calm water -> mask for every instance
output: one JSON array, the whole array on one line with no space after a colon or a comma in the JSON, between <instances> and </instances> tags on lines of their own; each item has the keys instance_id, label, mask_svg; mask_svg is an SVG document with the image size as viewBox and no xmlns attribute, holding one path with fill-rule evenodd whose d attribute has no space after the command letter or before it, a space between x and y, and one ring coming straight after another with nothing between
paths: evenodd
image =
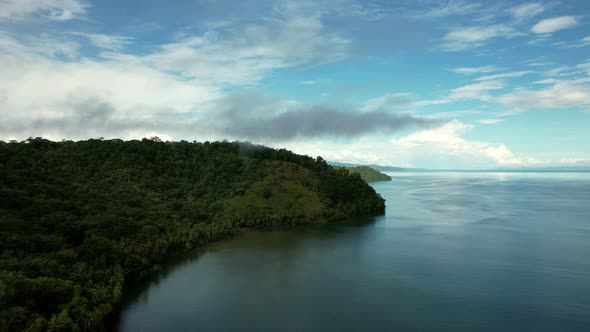
<instances>
[{"instance_id":1,"label":"calm water","mask_svg":"<svg viewBox=\"0 0 590 332\"><path fill-rule=\"evenodd\" d=\"M374 184L375 189L387 200L386 216L334 225L296 227L288 230L251 232L215 244L174 265L157 281L146 287L129 304L121 314L119 325L121 331L415 331L590 331L590 173L391 173L396 180Z\"/></svg>"}]
</instances>

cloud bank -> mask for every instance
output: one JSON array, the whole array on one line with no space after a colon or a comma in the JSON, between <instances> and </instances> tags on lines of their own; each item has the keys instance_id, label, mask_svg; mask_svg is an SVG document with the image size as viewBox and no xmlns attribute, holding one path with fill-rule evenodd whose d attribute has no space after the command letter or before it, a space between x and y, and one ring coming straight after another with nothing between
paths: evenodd
<instances>
[{"instance_id":1,"label":"cloud bank","mask_svg":"<svg viewBox=\"0 0 590 332\"><path fill-rule=\"evenodd\" d=\"M214 119L208 121L207 127L234 137L256 140L276 140L283 141L298 138L332 137L341 138L351 138L369 134L393 134L406 129L432 127L441 123L437 120L417 117L393 112L348 110L329 105L318 105L287 102L272 102L258 96L250 94L237 94L228 97L218 103L222 107L216 114Z\"/></svg>"}]
</instances>

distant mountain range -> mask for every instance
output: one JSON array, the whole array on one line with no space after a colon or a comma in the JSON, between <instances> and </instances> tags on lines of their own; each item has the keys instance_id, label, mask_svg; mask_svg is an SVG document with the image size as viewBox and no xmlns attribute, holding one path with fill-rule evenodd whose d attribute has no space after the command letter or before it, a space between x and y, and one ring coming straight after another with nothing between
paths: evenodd
<instances>
[{"instance_id":1,"label":"distant mountain range","mask_svg":"<svg viewBox=\"0 0 590 332\"><path fill-rule=\"evenodd\" d=\"M419 169L409 168L405 168L390 166L384 166L372 164L356 164L352 163L334 162L328 161L329 164L335 166L351 167L366 166L370 167L378 171L383 172L389 172L410 171L414 171Z\"/></svg>"},{"instance_id":2,"label":"distant mountain range","mask_svg":"<svg viewBox=\"0 0 590 332\"><path fill-rule=\"evenodd\" d=\"M554 166L550 167L532 167L510 168L498 168L489 171L497 171L520 172L590 172L590 166Z\"/></svg>"},{"instance_id":3,"label":"distant mountain range","mask_svg":"<svg viewBox=\"0 0 590 332\"><path fill-rule=\"evenodd\" d=\"M365 165L361 164L337 162L328 161L329 164L335 166L353 167L362 166L368 166L380 172L401 172L405 171L410 172L590 172L590 166L562 166L540 167L529 167L507 168L477 169L436 169L414 168L409 168L371 164L367 164Z\"/></svg>"}]
</instances>

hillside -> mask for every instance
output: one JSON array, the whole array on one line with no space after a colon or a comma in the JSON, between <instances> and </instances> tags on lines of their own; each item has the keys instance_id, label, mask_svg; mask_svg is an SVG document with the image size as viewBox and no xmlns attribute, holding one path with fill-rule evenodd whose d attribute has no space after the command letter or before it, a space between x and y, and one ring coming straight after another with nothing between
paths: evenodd
<instances>
[{"instance_id":1,"label":"hillside","mask_svg":"<svg viewBox=\"0 0 590 332\"><path fill-rule=\"evenodd\" d=\"M357 166L355 167L338 167L346 170L352 174L359 174L362 179L367 182L378 181L390 181L391 177L388 175L380 172L368 166Z\"/></svg>"},{"instance_id":2,"label":"hillside","mask_svg":"<svg viewBox=\"0 0 590 332\"><path fill-rule=\"evenodd\" d=\"M420 170L422 169L414 168L407 168L391 166L385 166L374 164L363 165L359 164L347 163L340 162L328 161L329 164L333 166L352 167L363 166L367 166L371 168L380 172L392 172L413 171Z\"/></svg>"},{"instance_id":3,"label":"hillside","mask_svg":"<svg viewBox=\"0 0 590 332\"><path fill-rule=\"evenodd\" d=\"M151 275L170 253L190 249L233 234L241 228L250 226L334 221L356 215L372 215L384 212L384 200L358 176L329 166L323 159L297 155L283 149L279 150L238 142L162 142L157 139L137 141L99 140L54 142L38 138L18 143L0 143L0 331L67 331L100 329L105 318L116 309L126 284Z\"/></svg>"}]
</instances>

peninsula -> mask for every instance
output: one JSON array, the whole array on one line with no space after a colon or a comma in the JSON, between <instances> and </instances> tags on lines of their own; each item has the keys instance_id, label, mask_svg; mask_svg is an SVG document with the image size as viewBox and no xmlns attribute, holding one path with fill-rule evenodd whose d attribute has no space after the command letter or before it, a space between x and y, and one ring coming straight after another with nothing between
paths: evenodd
<instances>
[{"instance_id":1,"label":"peninsula","mask_svg":"<svg viewBox=\"0 0 590 332\"><path fill-rule=\"evenodd\" d=\"M97 139L54 142L39 137L20 142L0 142L0 285L2 299L0 322L3 330L17 331L100 330L106 316L115 311L127 284L154 274L171 253L185 251L231 235L246 227L335 221L354 216L384 213L384 200L358 175L330 166L320 157L301 156L285 150L237 142L164 142L156 138L130 141Z\"/></svg>"}]
</instances>

